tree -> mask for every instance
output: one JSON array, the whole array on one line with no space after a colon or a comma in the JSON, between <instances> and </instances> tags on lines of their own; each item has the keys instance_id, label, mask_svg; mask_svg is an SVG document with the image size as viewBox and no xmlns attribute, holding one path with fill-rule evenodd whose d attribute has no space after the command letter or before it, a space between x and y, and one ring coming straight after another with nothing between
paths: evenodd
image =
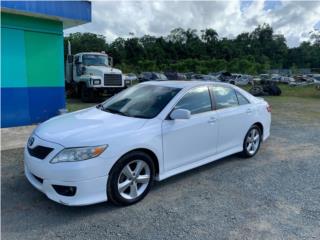
<instances>
[{"instance_id":1,"label":"tree","mask_svg":"<svg viewBox=\"0 0 320 240\"><path fill-rule=\"evenodd\" d=\"M105 51L113 57L115 65L125 71L156 71L173 70L185 72L193 71L205 73L224 70L228 70L233 72L257 74L265 72L271 68L320 68L320 36L319 29L311 32L309 41L301 43L299 47L289 48L283 35L275 34L269 24L264 24L259 26L251 32L245 32L240 34L233 39L223 38L219 38L218 34L215 30L210 28L201 30L199 36L196 29L191 29L175 28L166 36L159 36L159 37L147 35L140 37L130 34L130 38L118 38L108 44L104 36L91 33L75 33L65 37L65 56L67 49L67 41L71 41L73 53L88 51Z\"/></svg>"},{"instance_id":2,"label":"tree","mask_svg":"<svg viewBox=\"0 0 320 240\"><path fill-rule=\"evenodd\" d=\"M106 41L104 36L103 35L99 35L92 33L82 33L76 32L78 33L73 33L68 36L64 38L64 54L66 57L68 48L67 47L67 46L69 40L71 44L72 53L75 54L80 52L93 51L99 52L104 51L106 51L107 47Z\"/></svg>"}]
</instances>

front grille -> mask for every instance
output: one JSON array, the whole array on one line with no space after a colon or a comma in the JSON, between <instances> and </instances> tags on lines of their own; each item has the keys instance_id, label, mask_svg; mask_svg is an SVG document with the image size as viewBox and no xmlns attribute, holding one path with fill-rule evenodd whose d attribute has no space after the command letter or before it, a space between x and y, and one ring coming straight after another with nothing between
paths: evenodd
<instances>
[{"instance_id":1,"label":"front grille","mask_svg":"<svg viewBox=\"0 0 320 240\"><path fill-rule=\"evenodd\" d=\"M43 159L47 157L53 149L53 148L46 147L42 146L37 146L34 148L29 148L28 146L28 151L30 155L34 157L39 159Z\"/></svg>"},{"instance_id":2,"label":"front grille","mask_svg":"<svg viewBox=\"0 0 320 240\"><path fill-rule=\"evenodd\" d=\"M122 75L120 74L105 74L104 77L104 85L107 86L122 86Z\"/></svg>"}]
</instances>

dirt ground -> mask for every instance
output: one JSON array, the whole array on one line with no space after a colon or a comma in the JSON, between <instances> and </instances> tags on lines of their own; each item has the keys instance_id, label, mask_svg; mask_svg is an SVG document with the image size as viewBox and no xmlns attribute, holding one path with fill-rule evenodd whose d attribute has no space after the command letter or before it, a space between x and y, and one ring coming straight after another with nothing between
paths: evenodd
<instances>
[{"instance_id":1,"label":"dirt ground","mask_svg":"<svg viewBox=\"0 0 320 240\"><path fill-rule=\"evenodd\" d=\"M2 213L2 239L146 239L290 239L320 239L320 99L307 99L291 97L267 98L273 109L273 118L271 136L262 146L259 153L252 159L242 159L234 155L155 184L148 196L136 205L121 208L105 203L84 207L68 207L52 202L29 184L23 174L23 149L15 149L2 152L1 187Z\"/></svg>"}]
</instances>

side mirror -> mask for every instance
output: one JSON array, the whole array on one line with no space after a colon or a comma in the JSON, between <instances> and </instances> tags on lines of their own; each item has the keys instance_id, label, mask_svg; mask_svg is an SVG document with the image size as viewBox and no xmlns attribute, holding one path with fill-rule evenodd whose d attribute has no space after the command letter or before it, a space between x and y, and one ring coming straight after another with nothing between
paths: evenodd
<instances>
[{"instance_id":1,"label":"side mirror","mask_svg":"<svg viewBox=\"0 0 320 240\"><path fill-rule=\"evenodd\" d=\"M172 120L181 119L189 119L191 116L191 112L189 110L185 109L176 109L171 112L170 117Z\"/></svg>"},{"instance_id":2,"label":"side mirror","mask_svg":"<svg viewBox=\"0 0 320 240\"><path fill-rule=\"evenodd\" d=\"M73 63L73 55L68 55L67 58L67 62L69 63Z\"/></svg>"},{"instance_id":3,"label":"side mirror","mask_svg":"<svg viewBox=\"0 0 320 240\"><path fill-rule=\"evenodd\" d=\"M86 67L84 65L81 69L81 75L85 74L86 70Z\"/></svg>"},{"instance_id":4,"label":"side mirror","mask_svg":"<svg viewBox=\"0 0 320 240\"><path fill-rule=\"evenodd\" d=\"M108 57L109 64L112 68L113 66L113 58L112 57Z\"/></svg>"}]
</instances>

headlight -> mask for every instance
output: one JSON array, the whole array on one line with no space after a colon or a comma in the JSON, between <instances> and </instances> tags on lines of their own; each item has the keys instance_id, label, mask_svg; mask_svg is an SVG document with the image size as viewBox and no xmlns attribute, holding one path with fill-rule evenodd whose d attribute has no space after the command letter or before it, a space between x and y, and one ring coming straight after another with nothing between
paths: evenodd
<instances>
[{"instance_id":1,"label":"headlight","mask_svg":"<svg viewBox=\"0 0 320 240\"><path fill-rule=\"evenodd\" d=\"M100 85L101 84L101 80L99 79L93 79L93 84L96 85Z\"/></svg>"},{"instance_id":2,"label":"headlight","mask_svg":"<svg viewBox=\"0 0 320 240\"><path fill-rule=\"evenodd\" d=\"M131 81L129 80L125 80L125 84L128 85L132 84L131 83Z\"/></svg>"},{"instance_id":3,"label":"headlight","mask_svg":"<svg viewBox=\"0 0 320 240\"><path fill-rule=\"evenodd\" d=\"M71 148L67 148L58 153L50 162L51 163L68 162L72 162L85 160L93 158L98 156L109 146L107 145L103 145L99 146L91 147Z\"/></svg>"}]
</instances>

